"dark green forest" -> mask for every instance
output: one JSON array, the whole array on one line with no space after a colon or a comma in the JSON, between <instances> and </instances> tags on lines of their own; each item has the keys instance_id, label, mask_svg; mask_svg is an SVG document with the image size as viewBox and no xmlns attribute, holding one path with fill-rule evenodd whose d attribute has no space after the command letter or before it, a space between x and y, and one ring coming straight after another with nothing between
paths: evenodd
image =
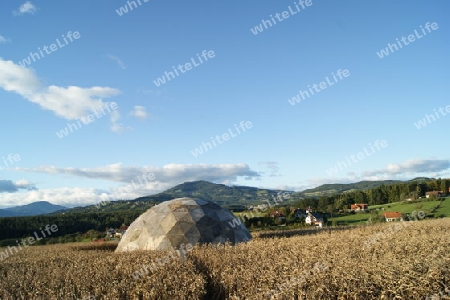
<instances>
[{"instance_id":1,"label":"dark green forest","mask_svg":"<svg viewBox=\"0 0 450 300\"><path fill-rule=\"evenodd\" d=\"M70 214L48 215L43 216L21 217L16 217L0 218L0 226L3 230L0 231L0 240L8 240L8 245L15 245L15 239L30 237L36 232L39 234L40 228L44 228L47 224L50 225L56 224L58 228L57 232L51 234L51 238L59 237L74 234L80 234L92 230L103 232L109 227L118 228L124 224L128 225L136 219L136 218L145 211L139 210L129 210L125 211L119 211L112 213L88 213L78 214L74 213ZM44 239L41 243L47 243L49 239Z\"/></svg>"},{"instance_id":2,"label":"dark green forest","mask_svg":"<svg viewBox=\"0 0 450 300\"><path fill-rule=\"evenodd\" d=\"M325 212L337 212L341 210L349 208L350 204L361 203L366 203L370 205L378 205L402 201L409 199L418 199L421 197L425 197L425 192L439 190L449 194L450 179L437 179L435 180L422 180L399 183L379 186L374 188L365 190L347 191L343 193L327 196L313 197L309 197L302 199L296 199L296 194L292 194L292 200L296 200L295 205L300 208L304 208L311 207L317 210Z\"/></svg>"}]
</instances>

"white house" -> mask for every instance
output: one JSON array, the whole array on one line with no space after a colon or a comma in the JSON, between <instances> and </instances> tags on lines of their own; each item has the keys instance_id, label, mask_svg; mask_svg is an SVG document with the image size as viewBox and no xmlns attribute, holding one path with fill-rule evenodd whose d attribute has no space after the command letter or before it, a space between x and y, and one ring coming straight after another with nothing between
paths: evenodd
<instances>
[{"instance_id":1,"label":"white house","mask_svg":"<svg viewBox=\"0 0 450 300\"><path fill-rule=\"evenodd\" d=\"M305 223L312 226L323 227L324 222L323 217L321 214L308 210L306 211L307 215L305 219Z\"/></svg>"}]
</instances>

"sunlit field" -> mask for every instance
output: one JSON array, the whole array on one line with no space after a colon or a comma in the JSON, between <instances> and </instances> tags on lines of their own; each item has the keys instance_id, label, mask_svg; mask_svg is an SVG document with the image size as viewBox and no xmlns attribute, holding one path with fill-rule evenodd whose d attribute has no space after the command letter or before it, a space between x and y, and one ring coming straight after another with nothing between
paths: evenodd
<instances>
[{"instance_id":1,"label":"sunlit field","mask_svg":"<svg viewBox=\"0 0 450 300\"><path fill-rule=\"evenodd\" d=\"M153 252L113 253L117 244L73 244L29 247L12 254L7 248L0 249L11 255L0 262L0 299L427 299L449 299L450 277L450 219L390 223L345 229L305 230L255 233L253 241L235 246L198 246L188 253L186 259L164 252Z\"/></svg>"}]
</instances>

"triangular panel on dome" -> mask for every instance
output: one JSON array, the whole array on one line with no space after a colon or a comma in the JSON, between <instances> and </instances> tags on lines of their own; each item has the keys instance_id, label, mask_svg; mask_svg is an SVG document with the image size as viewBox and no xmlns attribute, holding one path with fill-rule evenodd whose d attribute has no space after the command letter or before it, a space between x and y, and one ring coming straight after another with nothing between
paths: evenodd
<instances>
[{"instance_id":1,"label":"triangular panel on dome","mask_svg":"<svg viewBox=\"0 0 450 300\"><path fill-rule=\"evenodd\" d=\"M140 237L142 230L142 228L136 228L138 229L128 232L127 237L128 238L130 242L132 242L136 240Z\"/></svg>"},{"instance_id":2,"label":"triangular panel on dome","mask_svg":"<svg viewBox=\"0 0 450 300\"><path fill-rule=\"evenodd\" d=\"M190 214L189 211L184 212L180 212L176 211L171 213L175 216L175 217L177 221L189 221L195 223Z\"/></svg>"},{"instance_id":3,"label":"triangular panel on dome","mask_svg":"<svg viewBox=\"0 0 450 300\"><path fill-rule=\"evenodd\" d=\"M160 224L158 224L153 227L149 228L149 230L148 232L150 236L158 236L165 235L167 233ZM129 230L128 228L127 233Z\"/></svg>"},{"instance_id":4,"label":"triangular panel on dome","mask_svg":"<svg viewBox=\"0 0 450 300\"><path fill-rule=\"evenodd\" d=\"M217 217L213 218L214 214L213 214L210 212L208 216L208 212L207 215L206 213L204 217L197 221L198 226L211 226L215 224L220 221L217 216L217 214L214 215ZM210 214L212 217L209 216Z\"/></svg>"},{"instance_id":5,"label":"triangular panel on dome","mask_svg":"<svg viewBox=\"0 0 450 300\"><path fill-rule=\"evenodd\" d=\"M230 213L226 211L222 210L219 210L217 213L218 216L221 221L228 221L234 218L234 216Z\"/></svg>"},{"instance_id":6,"label":"triangular panel on dome","mask_svg":"<svg viewBox=\"0 0 450 300\"><path fill-rule=\"evenodd\" d=\"M196 226L192 227L192 228L185 232L185 235L188 240L191 244L194 244L200 240L201 236L200 232L199 231Z\"/></svg>"},{"instance_id":7,"label":"triangular panel on dome","mask_svg":"<svg viewBox=\"0 0 450 300\"><path fill-rule=\"evenodd\" d=\"M167 234L171 229L173 226L177 221L175 217L172 212L170 212L166 214L165 218L161 221L160 225Z\"/></svg>"},{"instance_id":8,"label":"triangular panel on dome","mask_svg":"<svg viewBox=\"0 0 450 300\"><path fill-rule=\"evenodd\" d=\"M209 203L211 202L205 201L207 200L197 199L196 201L197 205L207 205Z\"/></svg>"},{"instance_id":9,"label":"triangular panel on dome","mask_svg":"<svg viewBox=\"0 0 450 300\"><path fill-rule=\"evenodd\" d=\"M197 221L204 217L206 215L201 207L196 207L195 209L191 209L190 212L191 217L192 215L193 220Z\"/></svg>"},{"instance_id":10,"label":"triangular panel on dome","mask_svg":"<svg viewBox=\"0 0 450 300\"><path fill-rule=\"evenodd\" d=\"M189 222L179 221L177 224L178 227L185 233L192 229L193 228L197 228L196 223L194 222Z\"/></svg>"},{"instance_id":11,"label":"triangular panel on dome","mask_svg":"<svg viewBox=\"0 0 450 300\"><path fill-rule=\"evenodd\" d=\"M184 235L185 233L185 232L182 227L181 227L179 223L176 223L171 229L171 230L167 232L167 236L174 235Z\"/></svg>"},{"instance_id":12,"label":"triangular panel on dome","mask_svg":"<svg viewBox=\"0 0 450 300\"><path fill-rule=\"evenodd\" d=\"M169 240L174 250L180 248L180 246L184 244L185 245L189 243L189 242L184 235L170 235L168 236L168 240ZM175 247L173 247L173 246L174 245L179 245Z\"/></svg>"},{"instance_id":13,"label":"triangular panel on dome","mask_svg":"<svg viewBox=\"0 0 450 300\"><path fill-rule=\"evenodd\" d=\"M157 213L161 213L165 211L166 209L167 211L167 205L157 205L153 207L152 207L154 212Z\"/></svg>"}]
</instances>

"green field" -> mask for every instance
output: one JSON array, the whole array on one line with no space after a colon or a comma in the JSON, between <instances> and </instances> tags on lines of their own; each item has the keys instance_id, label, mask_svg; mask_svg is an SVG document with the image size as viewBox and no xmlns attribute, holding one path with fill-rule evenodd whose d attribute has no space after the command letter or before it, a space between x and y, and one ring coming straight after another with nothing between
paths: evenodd
<instances>
[{"instance_id":1,"label":"green field","mask_svg":"<svg viewBox=\"0 0 450 300\"><path fill-rule=\"evenodd\" d=\"M428 216L439 217L441 216L450 217L450 196L443 201L423 199L421 202L398 202L381 205L377 205L369 206L369 213L359 213L343 215L339 215L333 214L331 218L327 219L335 225L352 225L365 224L370 218L374 219L382 215L383 212L399 212L405 214L410 214L415 211L417 212L423 211ZM256 211L250 212L246 211L244 212L234 212L232 213L242 220L244 215L246 215L250 218L255 217L263 217L267 215L267 212ZM439 204L441 204L439 208L435 209Z\"/></svg>"},{"instance_id":2,"label":"green field","mask_svg":"<svg viewBox=\"0 0 450 300\"><path fill-rule=\"evenodd\" d=\"M401 202L391 203L383 205L379 205L369 206L370 212L366 213L359 213L336 217L330 218L329 221L333 221L338 222L341 224L350 224L354 225L364 223L371 217L373 218L380 215L384 212L388 211L392 212L409 213L422 211L426 213L426 215L432 215L435 217L443 216L450 217L450 198L446 198L446 199L442 201L434 200L430 201L428 200L424 200L420 202ZM435 209L435 208L441 203L439 208Z\"/></svg>"}]
</instances>

